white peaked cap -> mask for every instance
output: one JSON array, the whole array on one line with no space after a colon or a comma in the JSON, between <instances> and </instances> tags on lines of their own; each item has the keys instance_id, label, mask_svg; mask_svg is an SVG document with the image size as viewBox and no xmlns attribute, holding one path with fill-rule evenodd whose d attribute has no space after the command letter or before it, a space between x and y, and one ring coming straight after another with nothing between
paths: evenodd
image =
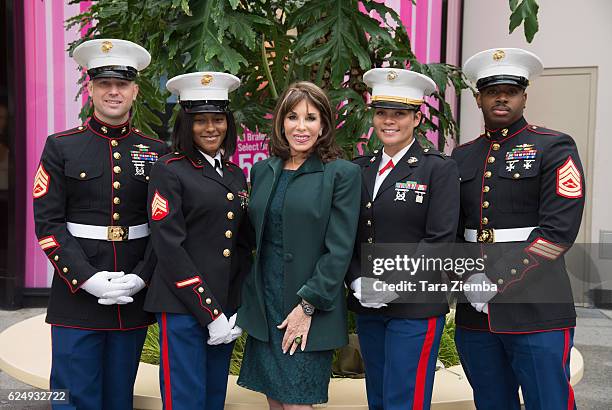
<instances>
[{"instance_id":1,"label":"white peaked cap","mask_svg":"<svg viewBox=\"0 0 612 410\"><path fill-rule=\"evenodd\" d=\"M99 67L112 66L125 66L134 68L138 71L142 71L150 64L151 56L148 51L141 46L130 41L118 39L95 39L84 42L75 48L73 55L74 60L81 66L91 70Z\"/></svg>"},{"instance_id":2,"label":"white peaked cap","mask_svg":"<svg viewBox=\"0 0 612 410\"><path fill-rule=\"evenodd\" d=\"M217 72L196 72L192 73L184 74L171 78L166 84L166 88L172 93L178 95L181 101L229 100L229 92L236 90L240 84L240 79L233 75L227 73Z\"/></svg>"},{"instance_id":3,"label":"white peaked cap","mask_svg":"<svg viewBox=\"0 0 612 410\"><path fill-rule=\"evenodd\" d=\"M436 89L436 84L432 79L425 75L408 70L392 68L375 68L366 72L363 77L363 81L371 88L372 103L379 101L404 104L413 106L422 104L424 100L424 96L430 96Z\"/></svg>"},{"instance_id":4,"label":"white peaked cap","mask_svg":"<svg viewBox=\"0 0 612 410\"><path fill-rule=\"evenodd\" d=\"M490 85L506 83L520 85L524 87L528 85L530 80L542 73L543 69L542 61L534 54L528 51L517 48L500 48L486 50L478 53L469 58L465 63L463 67L463 71L467 78L474 83L476 83L478 88L483 88Z\"/></svg>"}]
</instances>

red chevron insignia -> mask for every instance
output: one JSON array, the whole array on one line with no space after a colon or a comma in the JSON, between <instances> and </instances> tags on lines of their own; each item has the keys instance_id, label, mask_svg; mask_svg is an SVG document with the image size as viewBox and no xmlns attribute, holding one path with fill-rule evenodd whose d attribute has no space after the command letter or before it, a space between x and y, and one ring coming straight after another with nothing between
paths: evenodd
<instances>
[{"instance_id":1,"label":"red chevron insignia","mask_svg":"<svg viewBox=\"0 0 612 410\"><path fill-rule=\"evenodd\" d=\"M156 191L151 204L151 211L152 219L156 221L162 220L164 218L169 214L169 204L167 200L160 195L158 191Z\"/></svg>"},{"instance_id":2,"label":"red chevron insignia","mask_svg":"<svg viewBox=\"0 0 612 410\"><path fill-rule=\"evenodd\" d=\"M562 166L557 169L557 195L568 198L579 198L583 196L582 189L582 180L581 175L570 155L566 161Z\"/></svg>"},{"instance_id":3,"label":"red chevron insignia","mask_svg":"<svg viewBox=\"0 0 612 410\"><path fill-rule=\"evenodd\" d=\"M41 163L38 168L34 179L33 198L39 198L45 195L48 191L50 181L50 177L46 171Z\"/></svg>"}]
</instances>

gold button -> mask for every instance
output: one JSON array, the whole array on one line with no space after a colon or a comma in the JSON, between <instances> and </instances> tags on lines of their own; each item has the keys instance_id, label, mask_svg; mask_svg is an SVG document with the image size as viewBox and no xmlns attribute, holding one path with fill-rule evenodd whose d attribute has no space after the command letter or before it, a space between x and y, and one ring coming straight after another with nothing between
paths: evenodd
<instances>
[{"instance_id":1,"label":"gold button","mask_svg":"<svg viewBox=\"0 0 612 410\"><path fill-rule=\"evenodd\" d=\"M225 237L229 239L230 238L232 237L232 232L231 230L227 230L225 233Z\"/></svg>"},{"instance_id":2,"label":"gold button","mask_svg":"<svg viewBox=\"0 0 612 410\"><path fill-rule=\"evenodd\" d=\"M119 152L115 152L113 155L113 157L117 160L121 159L121 154Z\"/></svg>"},{"instance_id":3,"label":"gold button","mask_svg":"<svg viewBox=\"0 0 612 410\"><path fill-rule=\"evenodd\" d=\"M483 192L486 193L490 191L490 187L485 185L483 188Z\"/></svg>"},{"instance_id":4,"label":"gold button","mask_svg":"<svg viewBox=\"0 0 612 410\"><path fill-rule=\"evenodd\" d=\"M520 175L519 173L515 173L514 175L513 173L513 178L516 179L517 179L521 176Z\"/></svg>"},{"instance_id":5,"label":"gold button","mask_svg":"<svg viewBox=\"0 0 612 410\"><path fill-rule=\"evenodd\" d=\"M80 174L80 178L82 178L82 179L86 177L88 175L84 172L81 172Z\"/></svg>"},{"instance_id":6,"label":"gold button","mask_svg":"<svg viewBox=\"0 0 612 410\"><path fill-rule=\"evenodd\" d=\"M485 253L483 256L483 259L487 259L488 257L487 253L486 255Z\"/></svg>"},{"instance_id":7,"label":"gold button","mask_svg":"<svg viewBox=\"0 0 612 410\"><path fill-rule=\"evenodd\" d=\"M223 256L225 257L229 257L231 255L231 251L228 249L224 249L223 252Z\"/></svg>"},{"instance_id":8,"label":"gold button","mask_svg":"<svg viewBox=\"0 0 612 410\"><path fill-rule=\"evenodd\" d=\"M215 316L219 314L219 312L216 308L215 310L214 308L213 313Z\"/></svg>"},{"instance_id":9,"label":"gold button","mask_svg":"<svg viewBox=\"0 0 612 410\"><path fill-rule=\"evenodd\" d=\"M373 238L370 237L367 239L368 243L372 243L373 242Z\"/></svg>"},{"instance_id":10,"label":"gold button","mask_svg":"<svg viewBox=\"0 0 612 410\"><path fill-rule=\"evenodd\" d=\"M113 171L116 175L117 174L121 173L121 168L120 166L117 166L113 167Z\"/></svg>"},{"instance_id":11,"label":"gold button","mask_svg":"<svg viewBox=\"0 0 612 410\"><path fill-rule=\"evenodd\" d=\"M53 259L56 261L60 260L59 259L59 256L57 255L55 255Z\"/></svg>"},{"instance_id":12,"label":"gold button","mask_svg":"<svg viewBox=\"0 0 612 410\"><path fill-rule=\"evenodd\" d=\"M490 156L489 158L488 156L487 162L490 163L490 164L495 162L495 157Z\"/></svg>"},{"instance_id":13,"label":"gold button","mask_svg":"<svg viewBox=\"0 0 612 410\"><path fill-rule=\"evenodd\" d=\"M368 255L367 258L368 261L372 261L373 257L372 259L372 255Z\"/></svg>"},{"instance_id":14,"label":"gold button","mask_svg":"<svg viewBox=\"0 0 612 410\"><path fill-rule=\"evenodd\" d=\"M523 258L523 264L525 265L529 265L530 262L529 259L525 258L524 260Z\"/></svg>"},{"instance_id":15,"label":"gold button","mask_svg":"<svg viewBox=\"0 0 612 410\"><path fill-rule=\"evenodd\" d=\"M488 201L484 201L482 204L482 208L486 209L487 208L489 207L489 203Z\"/></svg>"},{"instance_id":16,"label":"gold button","mask_svg":"<svg viewBox=\"0 0 612 410\"><path fill-rule=\"evenodd\" d=\"M366 222L367 226L371 226L372 225L371 220L367 220L367 224Z\"/></svg>"},{"instance_id":17,"label":"gold button","mask_svg":"<svg viewBox=\"0 0 612 410\"><path fill-rule=\"evenodd\" d=\"M368 209L370 209L372 205L371 202L369 202L364 206Z\"/></svg>"},{"instance_id":18,"label":"gold button","mask_svg":"<svg viewBox=\"0 0 612 410\"><path fill-rule=\"evenodd\" d=\"M234 199L234 194L230 192L228 194L227 192L226 198L231 201Z\"/></svg>"},{"instance_id":19,"label":"gold button","mask_svg":"<svg viewBox=\"0 0 612 410\"><path fill-rule=\"evenodd\" d=\"M496 143L495 142L492 146L492 148L494 151L498 151L500 148L500 144Z\"/></svg>"},{"instance_id":20,"label":"gold button","mask_svg":"<svg viewBox=\"0 0 612 410\"><path fill-rule=\"evenodd\" d=\"M487 217L483 217L481 221L482 225L487 225L488 223L488 219Z\"/></svg>"},{"instance_id":21,"label":"gold button","mask_svg":"<svg viewBox=\"0 0 612 410\"><path fill-rule=\"evenodd\" d=\"M118 197L114 197L113 202L116 205L120 204L120 198Z\"/></svg>"},{"instance_id":22,"label":"gold button","mask_svg":"<svg viewBox=\"0 0 612 410\"><path fill-rule=\"evenodd\" d=\"M114 147L118 146L118 144L119 144L117 140L111 140L111 145Z\"/></svg>"},{"instance_id":23,"label":"gold button","mask_svg":"<svg viewBox=\"0 0 612 410\"><path fill-rule=\"evenodd\" d=\"M82 126L79 126L78 129L80 131L81 131L86 127Z\"/></svg>"},{"instance_id":24,"label":"gold button","mask_svg":"<svg viewBox=\"0 0 612 410\"><path fill-rule=\"evenodd\" d=\"M68 273L69 269L67 267L63 267L62 271L64 272L62 273Z\"/></svg>"},{"instance_id":25,"label":"gold button","mask_svg":"<svg viewBox=\"0 0 612 410\"><path fill-rule=\"evenodd\" d=\"M203 287L199 287L198 290L199 293L203 293L204 292L204 288Z\"/></svg>"},{"instance_id":26,"label":"gold button","mask_svg":"<svg viewBox=\"0 0 612 410\"><path fill-rule=\"evenodd\" d=\"M484 173L484 177L486 178L490 178L492 174L491 171L487 171Z\"/></svg>"},{"instance_id":27,"label":"gold button","mask_svg":"<svg viewBox=\"0 0 612 410\"><path fill-rule=\"evenodd\" d=\"M227 214L227 219L231 220L234 219L234 213L231 211L230 210Z\"/></svg>"},{"instance_id":28,"label":"gold button","mask_svg":"<svg viewBox=\"0 0 612 410\"><path fill-rule=\"evenodd\" d=\"M113 216L113 220L118 221L120 218L120 214L118 213L114 213Z\"/></svg>"},{"instance_id":29,"label":"gold button","mask_svg":"<svg viewBox=\"0 0 612 410\"><path fill-rule=\"evenodd\" d=\"M206 304L210 305L212 302L213 301L209 298L208 298L205 300Z\"/></svg>"},{"instance_id":30,"label":"gold button","mask_svg":"<svg viewBox=\"0 0 612 410\"><path fill-rule=\"evenodd\" d=\"M149 181L151 179L149 178L151 177L147 176L145 177L146 181Z\"/></svg>"},{"instance_id":31,"label":"gold button","mask_svg":"<svg viewBox=\"0 0 612 410\"><path fill-rule=\"evenodd\" d=\"M136 128L134 128L135 133L136 132L140 132L140 130Z\"/></svg>"},{"instance_id":32,"label":"gold button","mask_svg":"<svg viewBox=\"0 0 612 410\"><path fill-rule=\"evenodd\" d=\"M121 185L119 181L115 181L114 183L113 181L113 185L114 189L118 189L122 186Z\"/></svg>"},{"instance_id":33,"label":"gold button","mask_svg":"<svg viewBox=\"0 0 612 410\"><path fill-rule=\"evenodd\" d=\"M504 283L504 280L500 278L497 282L500 286L501 285Z\"/></svg>"},{"instance_id":34,"label":"gold button","mask_svg":"<svg viewBox=\"0 0 612 410\"><path fill-rule=\"evenodd\" d=\"M516 269L511 269L510 272L511 275L516 275L517 271Z\"/></svg>"},{"instance_id":35,"label":"gold button","mask_svg":"<svg viewBox=\"0 0 612 410\"><path fill-rule=\"evenodd\" d=\"M71 281L72 285L77 285L78 281L75 279L74 279Z\"/></svg>"},{"instance_id":36,"label":"gold button","mask_svg":"<svg viewBox=\"0 0 612 410\"><path fill-rule=\"evenodd\" d=\"M504 137L507 136L507 135L509 131L507 128L503 128L501 132Z\"/></svg>"}]
</instances>

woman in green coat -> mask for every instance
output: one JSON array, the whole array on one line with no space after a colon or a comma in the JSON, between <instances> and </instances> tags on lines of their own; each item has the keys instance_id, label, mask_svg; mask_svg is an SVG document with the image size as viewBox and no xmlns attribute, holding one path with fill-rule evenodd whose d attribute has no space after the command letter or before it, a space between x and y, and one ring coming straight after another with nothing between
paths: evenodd
<instances>
[{"instance_id":1,"label":"woman in green coat","mask_svg":"<svg viewBox=\"0 0 612 410\"><path fill-rule=\"evenodd\" d=\"M255 264L244 285L237 323L249 334L238 384L266 395L271 409L310 409L312 404L326 402L333 350L347 343L346 311L343 280L352 254L359 212L360 192L360 170L358 166L340 158L343 153L334 140L334 118L330 102L324 92L313 83L299 82L289 87L279 99L273 117L274 124L270 142L270 158L255 164L251 171L252 190L249 207L249 217L256 231L257 251Z\"/></svg>"}]
</instances>

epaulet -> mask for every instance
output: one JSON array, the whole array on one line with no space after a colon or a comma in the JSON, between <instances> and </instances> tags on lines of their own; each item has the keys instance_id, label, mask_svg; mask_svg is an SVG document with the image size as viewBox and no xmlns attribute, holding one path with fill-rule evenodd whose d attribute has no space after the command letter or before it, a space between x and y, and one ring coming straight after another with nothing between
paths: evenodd
<instances>
[{"instance_id":1,"label":"epaulet","mask_svg":"<svg viewBox=\"0 0 612 410\"><path fill-rule=\"evenodd\" d=\"M228 167L232 166L239 169L241 168L235 163L231 161L227 160L225 160L225 165Z\"/></svg>"},{"instance_id":2,"label":"epaulet","mask_svg":"<svg viewBox=\"0 0 612 410\"><path fill-rule=\"evenodd\" d=\"M85 126L81 125L68 130L62 131L51 135L51 137L57 138L76 134L83 133L88 128Z\"/></svg>"},{"instance_id":3,"label":"epaulet","mask_svg":"<svg viewBox=\"0 0 612 410\"><path fill-rule=\"evenodd\" d=\"M454 149L455 149L466 146L470 145L478 141L485 136L485 134L481 134L480 136L472 140L456 146Z\"/></svg>"},{"instance_id":4,"label":"epaulet","mask_svg":"<svg viewBox=\"0 0 612 410\"><path fill-rule=\"evenodd\" d=\"M175 151L167 154L163 156L159 159L159 161L163 161L166 165L172 162L180 160L185 158L187 157L183 154Z\"/></svg>"},{"instance_id":5,"label":"epaulet","mask_svg":"<svg viewBox=\"0 0 612 410\"><path fill-rule=\"evenodd\" d=\"M435 155L443 159L447 159L447 155L435 149L431 148L424 148L423 151L424 155Z\"/></svg>"},{"instance_id":6,"label":"epaulet","mask_svg":"<svg viewBox=\"0 0 612 410\"><path fill-rule=\"evenodd\" d=\"M563 133L553 130L542 127L536 125L532 125L530 124L527 128L528 131L538 134L545 135L561 136Z\"/></svg>"},{"instance_id":7,"label":"epaulet","mask_svg":"<svg viewBox=\"0 0 612 410\"><path fill-rule=\"evenodd\" d=\"M372 160L378 152L378 150L375 150L372 154L368 154L357 156L352 159L352 162L359 165L363 165L368 163L372 161Z\"/></svg>"},{"instance_id":8,"label":"epaulet","mask_svg":"<svg viewBox=\"0 0 612 410\"><path fill-rule=\"evenodd\" d=\"M132 129L131 131L139 136L144 138L150 140L160 143L164 143L165 142L161 140L147 135L145 134L140 130L138 128L132 127Z\"/></svg>"}]
</instances>

